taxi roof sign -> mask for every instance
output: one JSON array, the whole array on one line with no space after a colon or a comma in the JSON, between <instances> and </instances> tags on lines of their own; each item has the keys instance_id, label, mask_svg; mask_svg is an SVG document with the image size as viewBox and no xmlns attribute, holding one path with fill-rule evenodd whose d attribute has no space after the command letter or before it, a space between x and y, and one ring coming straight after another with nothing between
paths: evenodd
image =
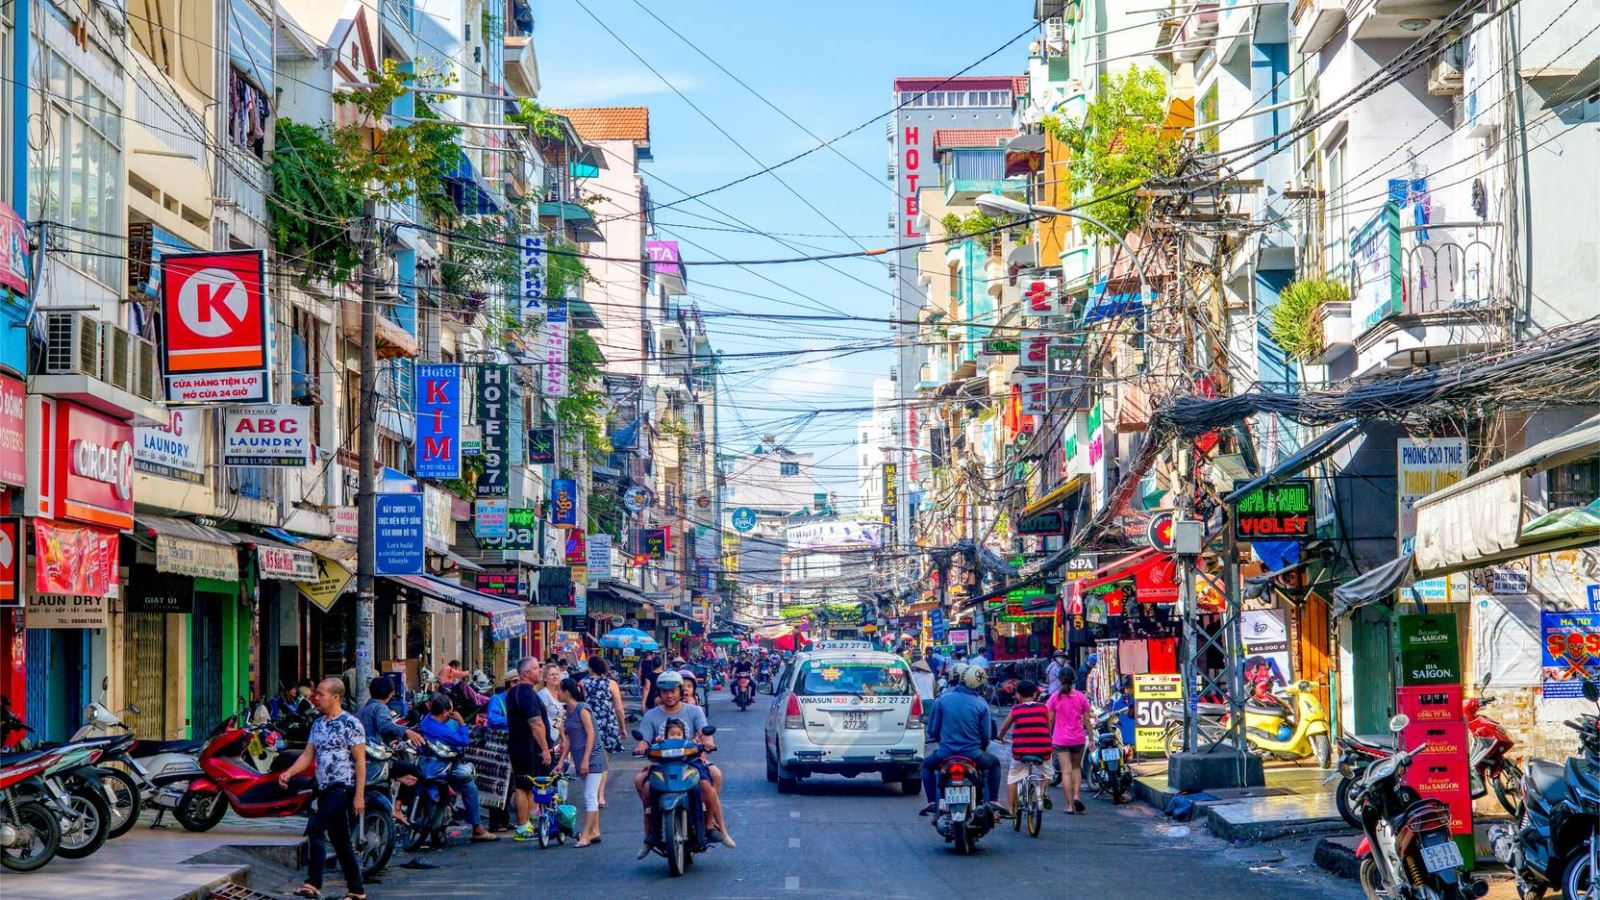
<instances>
[{"instance_id":1,"label":"taxi roof sign","mask_svg":"<svg viewBox=\"0 0 1600 900\"><path fill-rule=\"evenodd\" d=\"M877 649L873 642L862 640L822 640L814 643L808 650L813 651L860 650L872 651Z\"/></svg>"}]
</instances>

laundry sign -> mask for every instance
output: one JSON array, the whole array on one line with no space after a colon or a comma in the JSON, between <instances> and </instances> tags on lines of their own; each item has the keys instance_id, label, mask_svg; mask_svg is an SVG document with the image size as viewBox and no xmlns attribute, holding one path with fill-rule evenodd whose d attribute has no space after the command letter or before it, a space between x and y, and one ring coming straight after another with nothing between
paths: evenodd
<instances>
[{"instance_id":1,"label":"laundry sign","mask_svg":"<svg viewBox=\"0 0 1600 900\"><path fill-rule=\"evenodd\" d=\"M257 545L257 557L261 577L303 582L312 582L320 578L315 555L309 551L288 547Z\"/></svg>"},{"instance_id":2,"label":"laundry sign","mask_svg":"<svg viewBox=\"0 0 1600 900\"><path fill-rule=\"evenodd\" d=\"M313 451L312 411L309 407L294 405L256 405L228 409L225 416L224 439L224 465L234 467L307 467L311 463Z\"/></svg>"}]
</instances>

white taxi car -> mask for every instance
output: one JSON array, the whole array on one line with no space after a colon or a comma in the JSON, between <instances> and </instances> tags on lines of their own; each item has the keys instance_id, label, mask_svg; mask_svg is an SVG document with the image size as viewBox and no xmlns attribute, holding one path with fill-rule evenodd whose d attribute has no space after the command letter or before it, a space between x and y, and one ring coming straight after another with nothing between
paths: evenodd
<instances>
[{"instance_id":1,"label":"white taxi car","mask_svg":"<svg viewBox=\"0 0 1600 900\"><path fill-rule=\"evenodd\" d=\"M771 685L775 698L765 726L766 776L783 794L793 791L800 779L819 772L853 777L866 772L879 772L886 784L899 784L906 795L920 791L920 769L924 753L924 711L906 663L900 656L875 649L870 641L820 641L788 663Z\"/></svg>"}]
</instances>

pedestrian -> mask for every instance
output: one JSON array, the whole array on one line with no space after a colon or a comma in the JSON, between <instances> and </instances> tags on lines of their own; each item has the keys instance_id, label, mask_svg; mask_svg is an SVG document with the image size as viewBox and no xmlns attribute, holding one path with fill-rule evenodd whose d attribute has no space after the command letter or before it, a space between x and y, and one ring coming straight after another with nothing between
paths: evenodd
<instances>
[{"instance_id":1,"label":"pedestrian","mask_svg":"<svg viewBox=\"0 0 1600 900\"><path fill-rule=\"evenodd\" d=\"M1088 699L1083 692L1076 689L1076 672L1070 667L1063 667L1059 672L1057 689L1046 704L1053 714L1051 742L1056 753L1064 797L1064 814L1081 814L1087 811L1081 800L1082 763L1092 711Z\"/></svg>"},{"instance_id":2,"label":"pedestrian","mask_svg":"<svg viewBox=\"0 0 1600 900\"><path fill-rule=\"evenodd\" d=\"M1018 812L1017 803L1018 786L1029 774L1029 765L1021 761L1024 757L1048 757L1052 751L1052 712L1046 705L1038 701L1039 686L1031 680L1022 680L1017 684L1016 691L1019 702L1013 706L997 734L997 740L1004 740L1008 734L1012 735L1010 751L1011 765L1007 779L1009 806L1012 816Z\"/></svg>"},{"instance_id":3,"label":"pedestrian","mask_svg":"<svg viewBox=\"0 0 1600 900\"><path fill-rule=\"evenodd\" d=\"M621 729L626 721L626 714L620 685L611 677L609 663L602 657L594 656L589 659L590 674L581 684L588 699L601 748L608 754L622 753ZM605 793L608 770L602 772L600 788L600 809L606 808Z\"/></svg>"},{"instance_id":4,"label":"pedestrian","mask_svg":"<svg viewBox=\"0 0 1600 900\"><path fill-rule=\"evenodd\" d=\"M554 693L566 675L565 666L558 662L547 663L544 670L539 695L546 708L547 716L550 720L549 744L553 747L559 744L564 725L564 707Z\"/></svg>"},{"instance_id":5,"label":"pedestrian","mask_svg":"<svg viewBox=\"0 0 1600 900\"><path fill-rule=\"evenodd\" d=\"M315 764L316 795L315 808L306 825L308 869L307 881L293 893L297 897L320 898L326 857L326 842L331 838L346 884L346 900L366 900L361 868L352 843L352 813L358 821L365 811L366 739L362 723L343 709L344 686L341 678L327 678L315 687L309 700L322 715L313 722L307 742L311 752L302 753L278 778L280 788L287 789L290 780Z\"/></svg>"},{"instance_id":6,"label":"pedestrian","mask_svg":"<svg viewBox=\"0 0 1600 900\"><path fill-rule=\"evenodd\" d=\"M452 659L447 664L438 674L437 679L442 688L449 688L466 677L471 673L461 668L460 660Z\"/></svg>"},{"instance_id":7,"label":"pedestrian","mask_svg":"<svg viewBox=\"0 0 1600 900\"><path fill-rule=\"evenodd\" d=\"M655 683L658 672L659 660L655 651L646 651L639 663L639 681L641 689L641 713L654 707L656 687Z\"/></svg>"},{"instance_id":8,"label":"pedestrian","mask_svg":"<svg viewBox=\"0 0 1600 900\"><path fill-rule=\"evenodd\" d=\"M585 823L575 847L580 849L601 841L599 822L600 814L600 793L607 761L604 749L599 742L591 707L586 701L586 694L582 686L570 676L559 684L557 691L566 711L561 757L572 760L573 768L582 779L585 816Z\"/></svg>"},{"instance_id":9,"label":"pedestrian","mask_svg":"<svg viewBox=\"0 0 1600 900\"><path fill-rule=\"evenodd\" d=\"M550 774L554 760L553 746L548 741L548 713L536 690L542 679L542 671L537 657L522 658L517 667L519 681L508 693L506 704L508 725L507 747L511 765L517 823L513 839L518 842L536 840L536 833L531 823L532 807L532 779Z\"/></svg>"},{"instance_id":10,"label":"pedestrian","mask_svg":"<svg viewBox=\"0 0 1600 900\"><path fill-rule=\"evenodd\" d=\"M1060 669L1067 665L1067 656L1065 651L1059 649L1054 652L1052 660L1046 668L1045 677L1045 685L1055 685L1058 681Z\"/></svg>"},{"instance_id":11,"label":"pedestrian","mask_svg":"<svg viewBox=\"0 0 1600 900\"><path fill-rule=\"evenodd\" d=\"M925 705L931 703L935 697L935 676L926 660L919 659L911 664L911 678L918 695Z\"/></svg>"}]
</instances>

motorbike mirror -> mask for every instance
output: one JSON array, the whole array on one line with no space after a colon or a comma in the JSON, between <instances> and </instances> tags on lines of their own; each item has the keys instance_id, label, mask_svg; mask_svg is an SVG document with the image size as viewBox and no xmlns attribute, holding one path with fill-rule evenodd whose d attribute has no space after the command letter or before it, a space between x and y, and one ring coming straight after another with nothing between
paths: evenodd
<instances>
[{"instance_id":1,"label":"motorbike mirror","mask_svg":"<svg viewBox=\"0 0 1600 900\"><path fill-rule=\"evenodd\" d=\"M1600 701L1600 686L1597 686L1593 680L1585 679L1582 686L1582 691L1585 698L1592 702Z\"/></svg>"},{"instance_id":2,"label":"motorbike mirror","mask_svg":"<svg viewBox=\"0 0 1600 900\"><path fill-rule=\"evenodd\" d=\"M707 725L701 729L701 735L706 736L711 736L715 734L717 730L715 726Z\"/></svg>"},{"instance_id":3,"label":"motorbike mirror","mask_svg":"<svg viewBox=\"0 0 1600 900\"><path fill-rule=\"evenodd\" d=\"M142 714L140 708L135 704L129 704L128 709L131 712L136 715Z\"/></svg>"},{"instance_id":4,"label":"motorbike mirror","mask_svg":"<svg viewBox=\"0 0 1600 900\"><path fill-rule=\"evenodd\" d=\"M644 739L642 732L638 729L633 729L630 733L633 738L638 741L643 741Z\"/></svg>"},{"instance_id":5,"label":"motorbike mirror","mask_svg":"<svg viewBox=\"0 0 1600 900\"><path fill-rule=\"evenodd\" d=\"M100 685L103 691L108 690L109 680L109 676L103 676L102 678L101 685Z\"/></svg>"},{"instance_id":6,"label":"motorbike mirror","mask_svg":"<svg viewBox=\"0 0 1600 900\"><path fill-rule=\"evenodd\" d=\"M1402 713L1394 716L1389 722L1389 730L1393 733L1397 734L1404 729L1410 724L1410 720L1408 716Z\"/></svg>"},{"instance_id":7,"label":"motorbike mirror","mask_svg":"<svg viewBox=\"0 0 1600 900\"><path fill-rule=\"evenodd\" d=\"M1491 673L1486 672L1483 676L1480 683L1480 691L1487 689L1490 685L1492 677Z\"/></svg>"}]
</instances>

